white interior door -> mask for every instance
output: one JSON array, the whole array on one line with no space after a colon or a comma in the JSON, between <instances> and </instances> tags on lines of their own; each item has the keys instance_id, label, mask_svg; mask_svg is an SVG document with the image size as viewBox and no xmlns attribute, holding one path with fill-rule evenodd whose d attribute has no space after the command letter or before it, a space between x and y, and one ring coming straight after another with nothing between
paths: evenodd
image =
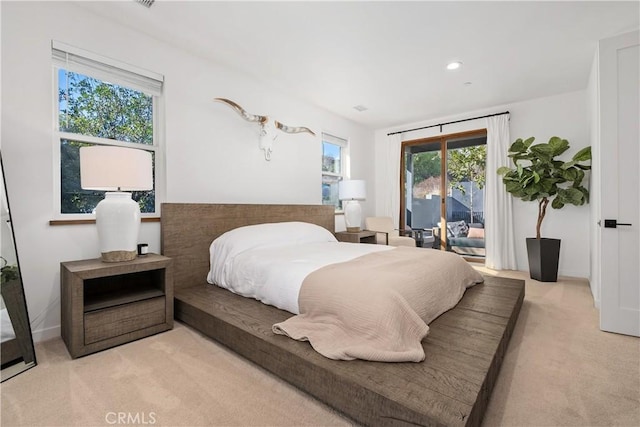
<instances>
[{"instance_id":1,"label":"white interior door","mask_svg":"<svg viewBox=\"0 0 640 427\"><path fill-rule=\"evenodd\" d=\"M602 330L636 336L640 336L640 124L640 33L636 31L600 42L600 106L601 130L600 137L601 157L600 161L601 173L601 216L600 241L601 273L600 277L601 297L600 324Z\"/></svg>"}]
</instances>

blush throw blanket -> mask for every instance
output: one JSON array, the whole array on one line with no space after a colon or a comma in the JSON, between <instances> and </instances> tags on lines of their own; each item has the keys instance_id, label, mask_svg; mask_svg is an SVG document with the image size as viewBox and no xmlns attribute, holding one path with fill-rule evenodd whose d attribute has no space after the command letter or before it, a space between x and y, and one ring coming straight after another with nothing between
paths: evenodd
<instances>
[{"instance_id":1,"label":"blush throw blanket","mask_svg":"<svg viewBox=\"0 0 640 427\"><path fill-rule=\"evenodd\" d=\"M399 247L393 250L368 254L347 262L328 265L311 273L303 280L298 299L300 313L282 322L273 325L273 332L301 341L309 341L315 350L330 359L345 360L359 359L388 362L423 361L425 356L421 342L429 330L428 324L441 314L455 306L462 297L466 288L483 281L483 277L458 255L443 251L419 248Z\"/></svg>"}]
</instances>

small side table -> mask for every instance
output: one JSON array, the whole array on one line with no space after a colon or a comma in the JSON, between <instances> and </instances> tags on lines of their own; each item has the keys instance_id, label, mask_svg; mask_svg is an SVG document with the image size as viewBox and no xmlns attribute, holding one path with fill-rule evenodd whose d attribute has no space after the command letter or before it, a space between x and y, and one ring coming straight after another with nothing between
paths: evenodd
<instances>
[{"instance_id":1,"label":"small side table","mask_svg":"<svg viewBox=\"0 0 640 427\"><path fill-rule=\"evenodd\" d=\"M340 242L361 243L376 244L376 232L367 230L365 230L358 232L351 232L343 231L334 233L336 237Z\"/></svg>"},{"instance_id":2,"label":"small side table","mask_svg":"<svg viewBox=\"0 0 640 427\"><path fill-rule=\"evenodd\" d=\"M148 254L131 261L107 263L99 259L94 259L66 262L61 262L61 317L62 337L73 359L79 357L168 330L173 327L173 276L171 259L157 254Z\"/></svg>"}]
</instances>

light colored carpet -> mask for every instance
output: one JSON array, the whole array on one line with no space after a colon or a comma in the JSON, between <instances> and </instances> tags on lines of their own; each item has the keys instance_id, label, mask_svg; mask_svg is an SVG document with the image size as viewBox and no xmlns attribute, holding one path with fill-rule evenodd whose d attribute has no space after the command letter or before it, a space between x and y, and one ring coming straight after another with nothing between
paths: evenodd
<instances>
[{"instance_id":1,"label":"light colored carpet","mask_svg":"<svg viewBox=\"0 0 640 427\"><path fill-rule=\"evenodd\" d=\"M178 323L173 330L71 361L62 339L55 339L36 345L38 366L1 384L2 402L1 426L98 426L121 425L192 426L312 426L316 425L343 426L351 423L321 403L189 328ZM120 413L125 414L124 422L116 422Z\"/></svg>"},{"instance_id":2,"label":"light colored carpet","mask_svg":"<svg viewBox=\"0 0 640 427\"><path fill-rule=\"evenodd\" d=\"M38 366L0 385L2 426L89 426L128 425L187 426L296 426L300 425L335 426L353 424L326 406L187 327L177 323L174 330L72 361L60 338L36 344ZM586 280L563 279L556 283L543 283L527 280L525 301L484 420L484 426L587 426L640 425L640 339L601 332L598 328L598 317ZM502 276L527 278L523 272L501 272Z\"/></svg>"},{"instance_id":3,"label":"light colored carpet","mask_svg":"<svg viewBox=\"0 0 640 427\"><path fill-rule=\"evenodd\" d=\"M599 331L599 311L595 307L588 283L585 279L560 278L556 283L544 283L529 279L527 274L520 272L501 272L499 276L526 279L525 300L484 419L484 425L537 426L640 426L640 339L633 337ZM492 270L482 269L488 275Z\"/></svg>"}]
</instances>

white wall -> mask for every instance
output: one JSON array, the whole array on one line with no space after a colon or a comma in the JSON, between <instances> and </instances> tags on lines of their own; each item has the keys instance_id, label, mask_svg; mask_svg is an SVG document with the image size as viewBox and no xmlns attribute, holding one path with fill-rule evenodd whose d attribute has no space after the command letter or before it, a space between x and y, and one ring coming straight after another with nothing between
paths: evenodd
<instances>
[{"instance_id":1,"label":"white wall","mask_svg":"<svg viewBox=\"0 0 640 427\"><path fill-rule=\"evenodd\" d=\"M600 156L600 108L599 89L598 85L599 79L599 54L596 50L590 73L587 89L587 100L589 120L589 139L592 150L592 159L593 157L590 185L590 221L589 225L590 245L590 287L594 300L594 305L599 308L600 302L600 264L598 260L600 259L600 228L597 223L600 217L600 199L601 195L599 162Z\"/></svg>"},{"instance_id":2,"label":"white wall","mask_svg":"<svg viewBox=\"0 0 640 427\"><path fill-rule=\"evenodd\" d=\"M387 141L387 133L391 132L506 111L510 111L510 135L512 140L534 136L537 142L547 142L550 137L557 136L567 139L572 147L562 156L568 158L584 147L589 145L587 115L587 96L585 90L489 108L456 116L444 117L424 122L411 123L386 129L377 130L375 134L376 156L375 164L377 188L379 192L383 187L380 183L384 178L382 173L386 159ZM589 208L568 205L562 210L548 209L541 231L543 236L562 239L559 269L559 275L589 278ZM519 270L528 271L528 265L525 240L528 237L535 237L535 228L537 217L537 204L516 199L514 203L514 227L517 265ZM485 128L485 120L475 120L444 126L442 134L447 134ZM439 127L402 134L404 140L408 140L439 135ZM383 212L383 196L376 193L376 212Z\"/></svg>"},{"instance_id":3,"label":"white wall","mask_svg":"<svg viewBox=\"0 0 640 427\"><path fill-rule=\"evenodd\" d=\"M0 2L2 25L2 116L1 143L10 200L29 311L36 340L59 335L59 262L98 256L97 235L94 225L48 226L53 216L53 175L58 172L53 162L54 95L51 50L52 39L163 74L165 78L164 119L166 178L166 196L163 201L176 202L284 203L321 204L321 130L349 139L351 146L351 177L367 180L369 200L363 203L363 215L373 214L373 132L286 94L269 88L252 79L131 30L108 21L70 3L58 2ZM227 97L239 103L251 113L269 115L287 124L308 126L319 135L315 138L307 134L292 135L280 133L276 141L271 162L266 162L262 151L258 150L258 127L243 120L227 106L213 101L213 97ZM143 223L140 241L149 243L151 251L160 251L160 224Z\"/></svg>"}]
</instances>

